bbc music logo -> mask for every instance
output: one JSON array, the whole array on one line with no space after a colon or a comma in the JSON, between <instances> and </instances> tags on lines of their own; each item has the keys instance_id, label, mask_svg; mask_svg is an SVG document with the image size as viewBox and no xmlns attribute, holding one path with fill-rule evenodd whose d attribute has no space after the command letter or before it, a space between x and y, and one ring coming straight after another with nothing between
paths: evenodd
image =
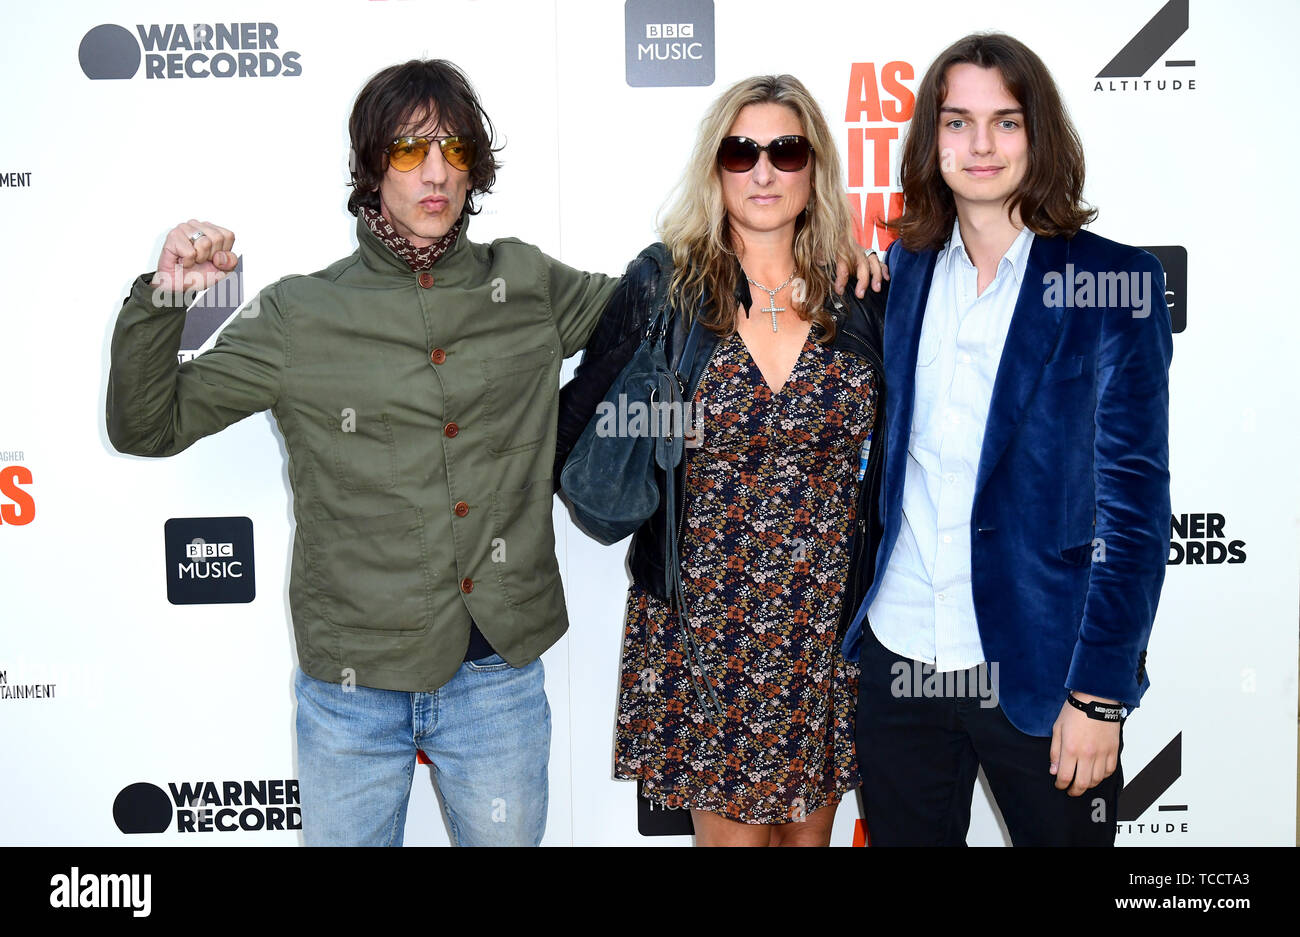
<instances>
[{"instance_id":1,"label":"bbc music logo","mask_svg":"<svg viewBox=\"0 0 1300 937\"><path fill-rule=\"evenodd\" d=\"M1188 255L1185 247L1174 245L1140 247L1156 257L1164 271L1165 279L1165 296L1171 318L1171 331L1175 334L1183 332L1187 326L1188 304Z\"/></svg>"},{"instance_id":2,"label":"bbc music logo","mask_svg":"<svg viewBox=\"0 0 1300 937\"><path fill-rule=\"evenodd\" d=\"M707 86L713 83L715 76L715 48L714 5L712 0L628 0L625 4L625 67L627 85L635 87Z\"/></svg>"},{"instance_id":3,"label":"bbc music logo","mask_svg":"<svg viewBox=\"0 0 1300 937\"><path fill-rule=\"evenodd\" d=\"M1172 93L1196 90L1195 73L1190 71L1197 63L1194 59L1168 57L1163 63L1163 70L1151 74L1153 67L1189 29L1189 0L1168 0L1096 75L1093 91L1100 92Z\"/></svg>"},{"instance_id":4,"label":"bbc music logo","mask_svg":"<svg viewBox=\"0 0 1300 937\"><path fill-rule=\"evenodd\" d=\"M252 521L246 517L222 517L218 518L172 518L165 523L165 551L168 600L175 605L245 603L253 601L256 595Z\"/></svg>"},{"instance_id":5,"label":"bbc music logo","mask_svg":"<svg viewBox=\"0 0 1300 937\"><path fill-rule=\"evenodd\" d=\"M91 29L83 37L78 48L78 60L85 77L94 80L120 80L136 77L143 63L145 79L262 78L297 77L302 74L300 52L283 49L278 25L268 22L226 22L185 24L136 24L133 32L118 24L102 24Z\"/></svg>"}]
</instances>

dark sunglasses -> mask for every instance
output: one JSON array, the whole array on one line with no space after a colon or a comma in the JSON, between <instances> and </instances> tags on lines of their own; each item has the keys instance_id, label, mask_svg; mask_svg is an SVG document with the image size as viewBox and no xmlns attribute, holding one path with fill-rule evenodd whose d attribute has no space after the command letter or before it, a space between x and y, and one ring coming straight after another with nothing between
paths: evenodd
<instances>
[{"instance_id":1,"label":"dark sunglasses","mask_svg":"<svg viewBox=\"0 0 1300 937\"><path fill-rule=\"evenodd\" d=\"M427 157L434 143L436 143L442 155L451 166L459 170L467 171L474 162L475 148L472 141L459 135L440 137L408 136L397 138L390 143L387 149L389 164L399 172L407 172L421 165Z\"/></svg>"},{"instance_id":2,"label":"dark sunglasses","mask_svg":"<svg viewBox=\"0 0 1300 937\"><path fill-rule=\"evenodd\" d=\"M722 139L718 149L718 163L724 170L735 173L745 172L755 168L761 152L766 152L774 168L784 172L799 172L807 166L813 147L807 138L799 135L787 135L774 138L768 145L761 146L755 141L742 136L729 136Z\"/></svg>"}]
</instances>

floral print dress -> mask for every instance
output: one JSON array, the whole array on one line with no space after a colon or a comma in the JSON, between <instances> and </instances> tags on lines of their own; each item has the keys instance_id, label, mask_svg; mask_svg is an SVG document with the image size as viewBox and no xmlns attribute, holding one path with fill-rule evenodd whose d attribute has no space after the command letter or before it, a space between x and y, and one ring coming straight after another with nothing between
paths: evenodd
<instances>
[{"instance_id":1,"label":"floral print dress","mask_svg":"<svg viewBox=\"0 0 1300 937\"><path fill-rule=\"evenodd\" d=\"M859 786L854 744L857 668L841 658L837 634L855 517L860 448L874 420L876 376L868 363L850 352L807 340L786 383L773 395L738 332L719 342L694 399L703 414L703 440L686 454L685 519L679 539L687 613L705 678L711 681L725 715L709 717L699 704L686 669L678 617L666 603L634 585L628 595L615 744L615 777L642 780L645 795L665 807L711 811L742 823L769 824L797 821Z\"/></svg>"}]
</instances>

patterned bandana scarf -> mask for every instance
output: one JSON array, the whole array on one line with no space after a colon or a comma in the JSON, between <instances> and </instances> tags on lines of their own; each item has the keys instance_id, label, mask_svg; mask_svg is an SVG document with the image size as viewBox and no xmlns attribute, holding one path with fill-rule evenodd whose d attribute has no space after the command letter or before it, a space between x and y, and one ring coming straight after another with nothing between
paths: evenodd
<instances>
[{"instance_id":1,"label":"patterned bandana scarf","mask_svg":"<svg viewBox=\"0 0 1300 937\"><path fill-rule=\"evenodd\" d=\"M397 232L378 210L367 207L361 207L361 215L371 232L383 242L393 253L404 261L416 272L430 269L433 265L455 242L462 226L463 219L458 219L445 235L426 247L417 247Z\"/></svg>"}]
</instances>

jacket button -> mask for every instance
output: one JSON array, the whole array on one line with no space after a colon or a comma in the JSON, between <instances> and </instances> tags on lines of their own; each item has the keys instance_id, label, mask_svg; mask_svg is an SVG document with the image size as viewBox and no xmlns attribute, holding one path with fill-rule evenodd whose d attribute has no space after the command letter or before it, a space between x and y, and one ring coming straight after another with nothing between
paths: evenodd
<instances>
[{"instance_id":1,"label":"jacket button","mask_svg":"<svg viewBox=\"0 0 1300 937\"><path fill-rule=\"evenodd\" d=\"M465 517L469 512L469 505L465 502L461 501L456 503L453 510L456 515L460 517Z\"/></svg>"},{"instance_id":2,"label":"jacket button","mask_svg":"<svg viewBox=\"0 0 1300 937\"><path fill-rule=\"evenodd\" d=\"M433 364L440 365L445 362L446 355L444 350L440 348L435 348L431 353L430 357Z\"/></svg>"},{"instance_id":3,"label":"jacket button","mask_svg":"<svg viewBox=\"0 0 1300 937\"><path fill-rule=\"evenodd\" d=\"M444 426L444 434L449 438L453 438L459 433L459 426L454 422L450 422Z\"/></svg>"},{"instance_id":4,"label":"jacket button","mask_svg":"<svg viewBox=\"0 0 1300 937\"><path fill-rule=\"evenodd\" d=\"M460 586L462 593L471 593L473 589L473 580L467 577L461 580Z\"/></svg>"},{"instance_id":5,"label":"jacket button","mask_svg":"<svg viewBox=\"0 0 1300 937\"><path fill-rule=\"evenodd\" d=\"M418 277L418 283L421 288L428 289L434 285L434 277L430 272L426 271L420 273Z\"/></svg>"}]
</instances>

